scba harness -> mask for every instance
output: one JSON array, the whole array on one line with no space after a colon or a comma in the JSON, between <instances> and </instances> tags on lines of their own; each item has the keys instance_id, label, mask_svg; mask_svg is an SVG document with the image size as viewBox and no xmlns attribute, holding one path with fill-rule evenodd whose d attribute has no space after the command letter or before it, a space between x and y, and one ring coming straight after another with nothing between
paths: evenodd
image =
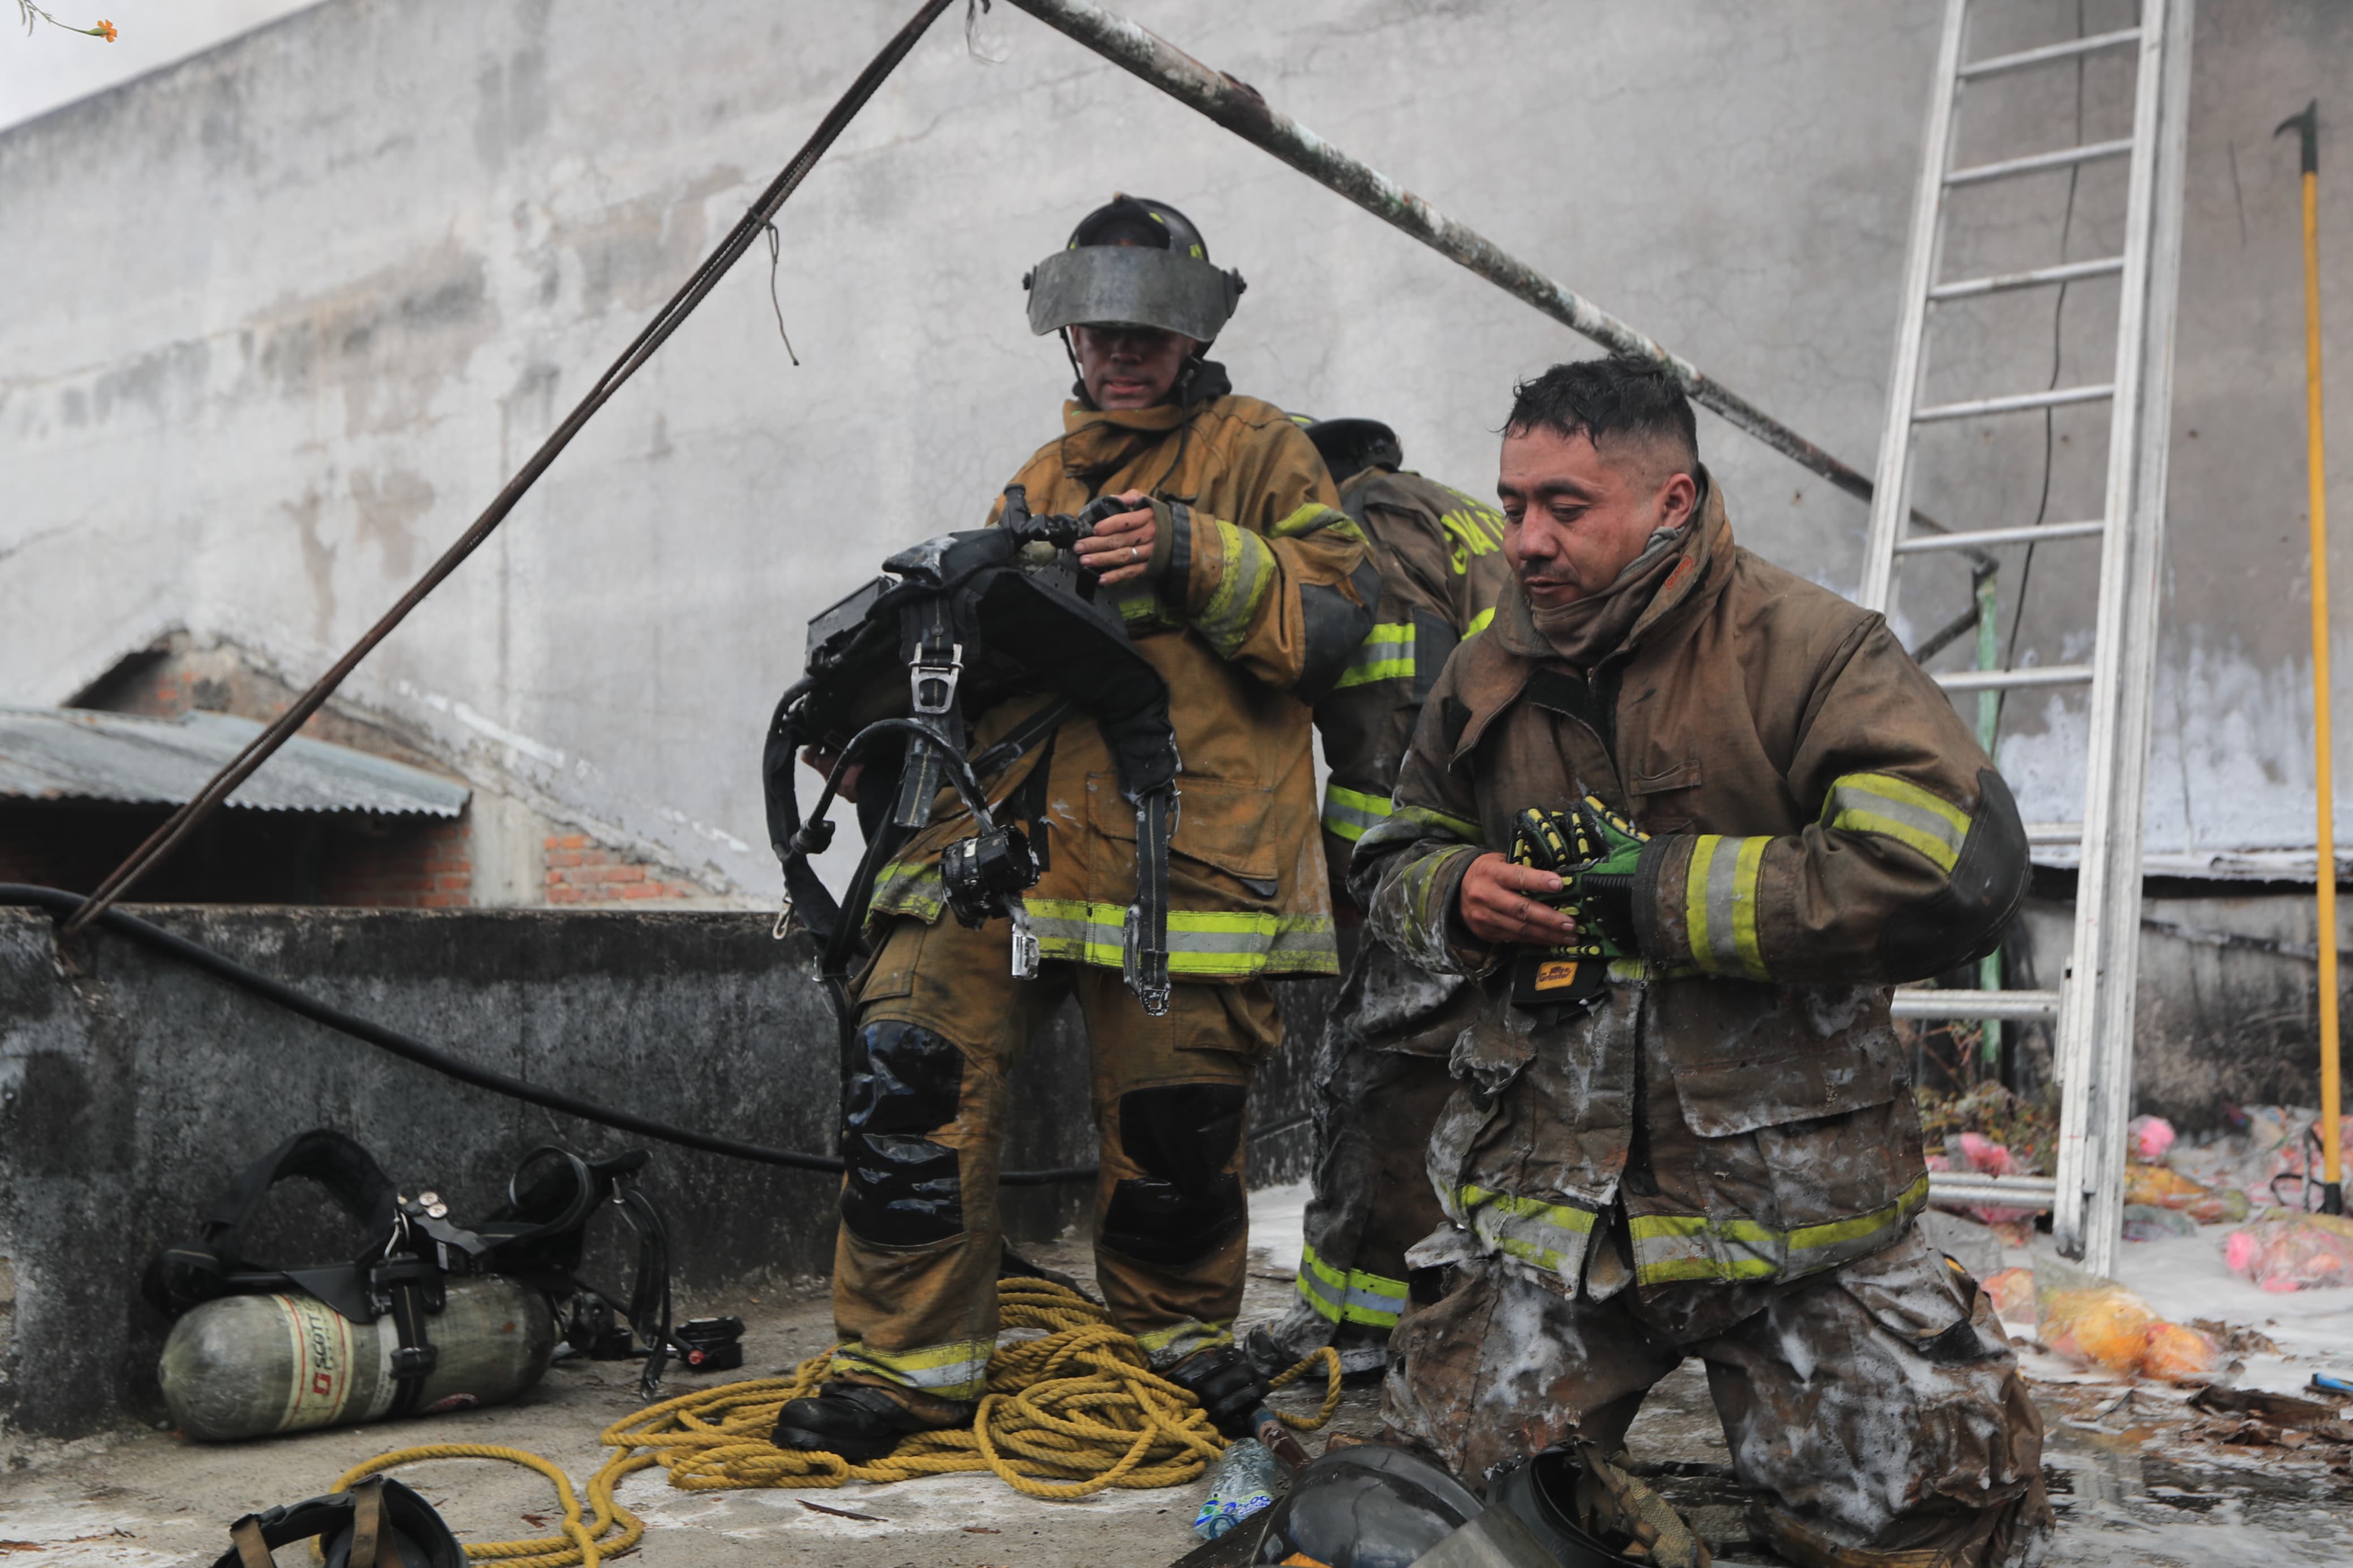
<instances>
[{"instance_id":1,"label":"scba harness","mask_svg":"<svg viewBox=\"0 0 2353 1568\"><path fill-rule=\"evenodd\" d=\"M438 1360L429 1322L446 1305L445 1281L450 1276L500 1274L545 1294L573 1350L593 1359L625 1359L641 1340L648 1363L640 1385L652 1397L671 1350L669 1227L659 1208L634 1179L649 1158L641 1149L591 1162L553 1144L533 1150L509 1181L507 1201L470 1227L455 1223L437 1192L403 1194L364 1147L342 1132L322 1128L293 1136L240 1173L204 1222L197 1239L167 1246L149 1262L142 1289L150 1303L173 1319L220 1296L301 1290L357 1324L390 1317L399 1340L390 1362L396 1390L389 1415L410 1415ZM245 1232L269 1188L292 1176L316 1181L370 1238L364 1251L352 1262L279 1268L247 1258ZM579 1279L590 1220L609 1202L638 1242L636 1276L625 1304Z\"/></svg>"},{"instance_id":2,"label":"scba harness","mask_svg":"<svg viewBox=\"0 0 2353 1568\"><path fill-rule=\"evenodd\" d=\"M1079 514L1031 515L1023 486L1008 486L999 526L936 537L886 560L881 575L810 622L807 672L780 700L763 753L771 842L783 863L786 897L779 934L796 919L823 943L821 966L847 1042L852 1011L846 984L877 872L909 837L928 826L940 788L952 787L974 818L975 834L946 846L940 868L948 909L968 929L1001 916L1012 924L1011 973L1034 976L1039 950L1019 895L1039 879L1039 865L1022 828L992 814L984 783L1042 744L1074 714L1093 720L1112 752L1120 793L1137 811L1137 885L1124 927L1123 975L1148 1015L1164 1016L1169 1005L1168 852L1177 816L1177 756L1166 679L1135 647L1118 615L1100 603L1073 548L1103 519L1128 509L1117 498L1100 498ZM837 903L807 862L833 838L827 813L851 763L866 762L869 781L886 776L895 758L896 784L887 813L866 822L869 845L845 897ZM970 724L999 701L1040 693L1053 700L977 755L965 755ZM796 754L809 743L839 758L807 822L800 816L795 781ZM871 784L860 792L861 813L885 792Z\"/></svg>"}]
</instances>

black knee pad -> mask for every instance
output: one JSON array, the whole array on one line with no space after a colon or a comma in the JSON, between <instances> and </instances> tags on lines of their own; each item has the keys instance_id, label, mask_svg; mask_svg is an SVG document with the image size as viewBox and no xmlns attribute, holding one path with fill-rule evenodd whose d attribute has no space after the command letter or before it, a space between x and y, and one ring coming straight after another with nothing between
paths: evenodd
<instances>
[{"instance_id":1,"label":"black knee pad","mask_svg":"<svg viewBox=\"0 0 2353 1568\"><path fill-rule=\"evenodd\" d=\"M965 1228L958 1152L924 1136L955 1120L960 1102L965 1058L955 1046L932 1030L901 1021L884 1020L861 1025L855 1037L842 1142L847 1178L840 1198L841 1219L859 1239L885 1247L922 1246L961 1235Z\"/></svg>"},{"instance_id":2,"label":"black knee pad","mask_svg":"<svg viewBox=\"0 0 2353 1568\"><path fill-rule=\"evenodd\" d=\"M1246 1204L1240 1178L1224 1169L1240 1144L1247 1091L1240 1086L1202 1084L1136 1090L1120 1100L1121 1139L1124 1153L1146 1173L1117 1183L1103 1224L1101 1243L1117 1252L1145 1263L1170 1266L1191 1263L1224 1242L1246 1219Z\"/></svg>"}]
</instances>

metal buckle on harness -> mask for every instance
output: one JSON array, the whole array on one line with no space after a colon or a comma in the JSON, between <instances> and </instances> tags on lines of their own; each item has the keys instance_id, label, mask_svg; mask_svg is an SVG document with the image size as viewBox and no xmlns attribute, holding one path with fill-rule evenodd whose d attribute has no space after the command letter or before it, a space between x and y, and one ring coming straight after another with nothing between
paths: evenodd
<instances>
[{"instance_id":1,"label":"metal buckle on harness","mask_svg":"<svg viewBox=\"0 0 2353 1568\"><path fill-rule=\"evenodd\" d=\"M1017 979L1035 979L1039 970L1040 947L1022 901L1017 897L1008 900L1008 913L1011 927L1011 950L1010 974Z\"/></svg>"},{"instance_id":2,"label":"metal buckle on harness","mask_svg":"<svg viewBox=\"0 0 2353 1568\"><path fill-rule=\"evenodd\" d=\"M932 718L945 716L953 707L962 669L962 644L952 644L943 663L936 650L928 647L920 648L910 667L911 695L913 711L918 717Z\"/></svg>"}]
</instances>

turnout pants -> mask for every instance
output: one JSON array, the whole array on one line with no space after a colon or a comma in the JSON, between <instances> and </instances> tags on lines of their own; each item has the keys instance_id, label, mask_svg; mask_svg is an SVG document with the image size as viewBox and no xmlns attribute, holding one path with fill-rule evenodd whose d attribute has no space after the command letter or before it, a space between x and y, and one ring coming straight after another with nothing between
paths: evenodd
<instances>
[{"instance_id":1,"label":"turnout pants","mask_svg":"<svg viewBox=\"0 0 2353 1568\"><path fill-rule=\"evenodd\" d=\"M2052 1524L2041 1471L2042 1426L2007 1340L1977 1283L1908 1230L1888 1248L1833 1269L1787 1283L1625 1288L1603 1301L1566 1298L1490 1258L1461 1266L1449 1293L1408 1313L1394 1337L1383 1412L1391 1437L1429 1452L1476 1484L1498 1465L1578 1436L1615 1450L1650 1388L1690 1355L1702 1357L1739 1480L1757 1495L1751 1520L1780 1554L1800 1563L1855 1568L1977 1568L2038 1560Z\"/></svg>"},{"instance_id":2,"label":"turnout pants","mask_svg":"<svg viewBox=\"0 0 2353 1568\"><path fill-rule=\"evenodd\" d=\"M980 931L902 917L890 924L858 986L859 1012L842 1142L845 1163L834 1284L838 1376L963 1400L979 1395L997 1328L996 1283L1002 1247L997 1201L1008 1077L1027 1039L1069 995L1079 1001L1092 1057L1092 1096L1102 1143L1095 1206L1097 1279L1113 1315L1162 1366L1229 1338L1242 1296L1247 1243L1245 1102L1253 1063L1281 1042L1281 1024L1270 989L1257 982L1176 984L1167 1015L1150 1018L1114 970L1052 961L1030 982L1008 974L1005 928L996 922Z\"/></svg>"},{"instance_id":3,"label":"turnout pants","mask_svg":"<svg viewBox=\"0 0 2353 1568\"><path fill-rule=\"evenodd\" d=\"M1298 1305L1270 1331L1283 1355L1293 1360L1324 1344L1344 1325L1377 1338L1395 1327L1407 1300L1405 1252L1446 1218L1425 1169L1430 1128L1456 1087L1446 1064L1453 1041L1474 1010L1479 994L1467 981L1422 971L1369 935L1360 935L1321 1046L1314 1111L1318 1143L1297 1279Z\"/></svg>"}]
</instances>

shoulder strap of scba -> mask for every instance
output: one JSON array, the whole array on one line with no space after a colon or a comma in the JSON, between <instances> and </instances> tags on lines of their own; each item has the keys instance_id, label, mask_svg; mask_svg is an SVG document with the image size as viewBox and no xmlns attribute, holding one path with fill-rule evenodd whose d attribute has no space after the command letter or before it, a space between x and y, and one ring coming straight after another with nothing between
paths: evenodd
<instances>
[{"instance_id":1,"label":"shoulder strap of scba","mask_svg":"<svg viewBox=\"0 0 2353 1568\"><path fill-rule=\"evenodd\" d=\"M647 1349L646 1388L658 1385L670 1346L668 1225L653 1197L632 1180L649 1160L643 1149L590 1161L551 1144L532 1151L509 1182L508 1200L471 1229L452 1222L438 1193L403 1196L365 1148L334 1129L317 1129L295 1135L239 1172L205 1221L196 1239L166 1246L148 1263L142 1292L159 1311L174 1318L217 1296L301 1290L356 1323L390 1317L398 1342L391 1361L396 1388L391 1415L408 1414L438 1362L428 1321L445 1307L448 1275L494 1274L512 1278L568 1306L567 1339L588 1354L616 1354L609 1342L586 1343L579 1325L618 1311ZM318 1182L371 1239L360 1257L351 1262L284 1268L254 1261L246 1254L245 1230L268 1191L282 1180L299 1176ZM637 1273L626 1306L578 1279L589 1222L608 1199L638 1238Z\"/></svg>"},{"instance_id":2,"label":"shoulder strap of scba","mask_svg":"<svg viewBox=\"0 0 2353 1568\"><path fill-rule=\"evenodd\" d=\"M786 909L777 934L796 921L821 943L821 970L848 1027L846 984L876 873L901 843L928 825L940 788L951 784L968 795L1077 713L1093 721L1112 752L1122 795L1138 812L1137 887L1124 931L1124 975L1149 1014L1168 1006L1167 853L1176 819L1178 760L1165 677L1135 648L1117 614L1075 590L1065 552L1046 549L1010 528L943 535L889 558L880 577L811 622L808 671L780 700L764 752L763 770L771 838L785 872ZM797 796L796 756L802 744L838 744L837 776L886 734L909 736L891 810L842 899L837 902L807 863L831 843L829 783L806 822ZM1046 692L1056 700L1037 717L976 756L965 758L968 719L1006 695ZM877 712L874 698L903 668L907 697L850 734L852 724Z\"/></svg>"}]
</instances>

